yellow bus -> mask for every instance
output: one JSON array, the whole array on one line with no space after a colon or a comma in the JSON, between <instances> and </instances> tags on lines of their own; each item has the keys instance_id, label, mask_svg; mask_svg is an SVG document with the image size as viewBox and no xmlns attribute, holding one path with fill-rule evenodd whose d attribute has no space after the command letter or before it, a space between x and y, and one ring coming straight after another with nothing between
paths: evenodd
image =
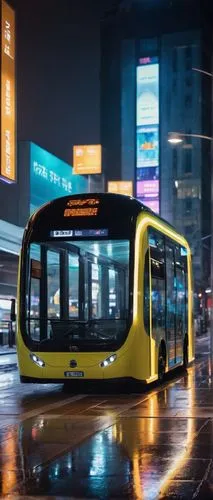
<instances>
[{"instance_id":1,"label":"yellow bus","mask_svg":"<svg viewBox=\"0 0 213 500\"><path fill-rule=\"evenodd\" d=\"M176 232L174 228L134 198L115 194L85 194L76 196L68 196L51 201L39 209L30 219L24 233L19 272L17 347L20 378L22 382L48 383L53 382L63 383L74 379L105 380L133 379L147 384L158 379L162 381L166 372L180 365L187 366L194 358L194 340L192 322L192 273L190 248L184 237Z\"/></svg>"}]
</instances>

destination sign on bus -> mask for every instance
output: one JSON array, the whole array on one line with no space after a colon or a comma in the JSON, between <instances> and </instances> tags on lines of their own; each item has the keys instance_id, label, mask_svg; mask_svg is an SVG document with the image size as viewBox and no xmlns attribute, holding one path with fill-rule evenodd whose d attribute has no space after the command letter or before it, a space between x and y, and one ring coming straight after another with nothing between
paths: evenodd
<instances>
[{"instance_id":1,"label":"destination sign on bus","mask_svg":"<svg viewBox=\"0 0 213 500\"><path fill-rule=\"evenodd\" d=\"M104 229L100 228L102 229L87 229L67 230L55 230L50 232L50 236L54 238L74 237L103 237L108 236L108 229Z\"/></svg>"},{"instance_id":2,"label":"destination sign on bus","mask_svg":"<svg viewBox=\"0 0 213 500\"><path fill-rule=\"evenodd\" d=\"M90 207L86 208L66 208L64 212L64 217L70 217L87 216L97 216L98 214L98 208L95 208Z\"/></svg>"},{"instance_id":3,"label":"destination sign on bus","mask_svg":"<svg viewBox=\"0 0 213 500\"><path fill-rule=\"evenodd\" d=\"M95 198L87 198L83 199L70 199L67 203L67 207L64 211L64 217L95 216L99 215L98 214L98 205L100 204L100 200Z\"/></svg>"},{"instance_id":4,"label":"destination sign on bus","mask_svg":"<svg viewBox=\"0 0 213 500\"><path fill-rule=\"evenodd\" d=\"M67 206L70 207L74 207L91 206L95 206L99 205L100 201L99 199L93 198L87 198L83 199L71 199L67 202Z\"/></svg>"}]
</instances>

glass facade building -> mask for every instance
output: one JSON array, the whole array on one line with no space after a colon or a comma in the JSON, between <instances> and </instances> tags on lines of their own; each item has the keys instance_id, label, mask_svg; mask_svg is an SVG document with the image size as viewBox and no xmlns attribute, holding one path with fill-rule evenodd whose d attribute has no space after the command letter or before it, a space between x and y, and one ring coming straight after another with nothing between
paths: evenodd
<instances>
[{"instance_id":1,"label":"glass facade building","mask_svg":"<svg viewBox=\"0 0 213 500\"><path fill-rule=\"evenodd\" d=\"M182 2L181 0L170 3L165 0L161 2L143 2L131 1L128 10L116 13L106 18L102 30L102 144L108 151L108 169L106 173L108 180L134 180L134 194L160 215L174 225L176 229L185 235L191 245L193 257L195 288L198 293L209 285L210 265L210 238L204 238L210 235L211 165L211 141L190 135L212 136L211 127L211 78L196 70L200 69L211 72L211 60L212 38L210 20L213 12L209 2ZM183 134L181 143L174 145L167 141L173 132Z\"/></svg>"}]
</instances>

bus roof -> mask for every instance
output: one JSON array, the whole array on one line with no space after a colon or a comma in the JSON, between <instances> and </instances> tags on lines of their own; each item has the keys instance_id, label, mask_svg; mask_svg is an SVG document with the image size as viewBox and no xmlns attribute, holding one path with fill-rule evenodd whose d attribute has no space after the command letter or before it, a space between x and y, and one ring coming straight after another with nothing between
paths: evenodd
<instances>
[{"instance_id":1,"label":"bus roof","mask_svg":"<svg viewBox=\"0 0 213 500\"><path fill-rule=\"evenodd\" d=\"M162 222L182 236L170 223L155 213L141 202L133 197L121 194L107 193L86 193L66 196L52 200L39 208L30 218L27 229L32 225L43 222L46 224L47 222L46 216L49 215L48 220L53 221L56 219L59 212L59 217L65 220L72 216L72 222L76 223L83 219L85 214L87 220L90 219L89 215L98 215L98 210L100 210L100 215L111 219L120 218L120 222L125 219L128 220L133 217L137 218L137 217L141 212L145 212Z\"/></svg>"}]
</instances>

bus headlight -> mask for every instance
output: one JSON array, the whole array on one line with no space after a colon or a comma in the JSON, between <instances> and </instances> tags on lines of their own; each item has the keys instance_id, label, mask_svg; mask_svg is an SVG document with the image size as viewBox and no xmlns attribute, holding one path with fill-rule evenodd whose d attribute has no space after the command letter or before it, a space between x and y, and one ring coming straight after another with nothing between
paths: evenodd
<instances>
[{"instance_id":1,"label":"bus headlight","mask_svg":"<svg viewBox=\"0 0 213 500\"><path fill-rule=\"evenodd\" d=\"M117 356L116 354L112 354L103 361L100 364L101 367L104 368L108 366L114 362L116 360Z\"/></svg>"},{"instance_id":2,"label":"bus headlight","mask_svg":"<svg viewBox=\"0 0 213 500\"><path fill-rule=\"evenodd\" d=\"M45 366L45 362L36 355L34 353L30 353L30 357L33 362L38 366L40 367L44 367Z\"/></svg>"}]
</instances>

